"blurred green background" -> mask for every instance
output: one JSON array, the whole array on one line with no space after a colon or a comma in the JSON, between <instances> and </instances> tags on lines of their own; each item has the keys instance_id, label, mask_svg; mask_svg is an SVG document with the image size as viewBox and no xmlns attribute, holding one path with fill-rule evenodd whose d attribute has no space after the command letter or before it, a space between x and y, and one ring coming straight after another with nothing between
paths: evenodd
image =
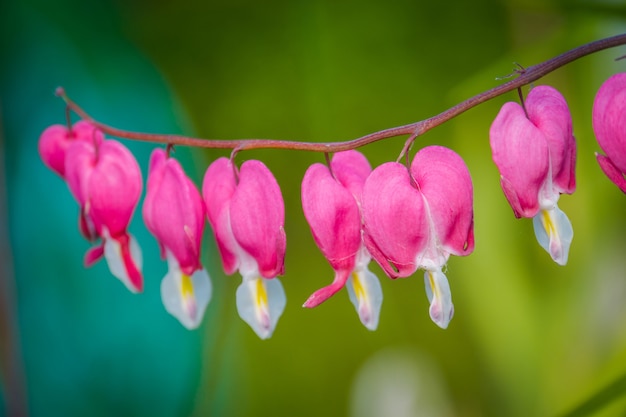
<instances>
[{"instance_id":1,"label":"blurred green background","mask_svg":"<svg viewBox=\"0 0 626 417\"><path fill-rule=\"evenodd\" d=\"M614 61L626 48L605 51L578 61L540 80L559 88L570 105L578 144L577 191L558 202L573 223L575 235L567 267L557 267L535 241L530 220L515 220L501 190L488 145L488 127L504 100L517 100L514 92L477 107L420 138L417 145L442 144L462 154L474 178L476 251L470 257L450 259L447 272L457 313L445 332L430 322L421 272L408 279L390 281L372 264L382 282L384 298L379 329L371 333L360 324L345 290L312 311L300 306L313 291L331 282L332 272L313 241L301 211L299 185L307 166L324 158L320 154L273 150L243 152L237 160L262 159L276 175L285 197L288 246L284 284L289 302L272 338L262 342L237 315L234 300L240 276L224 277L211 234L206 232L204 262L212 277L215 292L201 328L190 333L163 310L158 286L167 268L137 212L130 228L143 248L146 292L134 296L109 273L103 261L87 270L81 262L88 245L77 231L77 208L64 183L41 163L37 151L38 136L49 124L64 123L64 104L52 94L59 85L98 120L124 129L226 139L251 137L317 141L345 140L431 116L498 83L496 78L511 73L515 62L528 66L595 39L626 32L626 4L622 1L343 1L57 0L8 0L0 5L1 82L0 211L0 322L0 414L43 416L461 416L626 415L626 320L626 197L599 171L593 153L598 150L591 127L591 108L596 90L609 75L625 69L625 61ZM178 148L175 153L197 185L210 161L228 152ZM399 137L362 148L374 166L396 158L404 141ZM137 157L145 176L152 144L124 142Z\"/></svg>"}]
</instances>

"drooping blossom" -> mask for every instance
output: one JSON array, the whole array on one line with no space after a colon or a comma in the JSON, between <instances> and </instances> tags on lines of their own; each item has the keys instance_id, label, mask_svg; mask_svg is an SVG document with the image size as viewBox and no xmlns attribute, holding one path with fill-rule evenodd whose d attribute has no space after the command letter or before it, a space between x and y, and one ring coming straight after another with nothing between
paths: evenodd
<instances>
[{"instance_id":1,"label":"drooping blossom","mask_svg":"<svg viewBox=\"0 0 626 417\"><path fill-rule=\"evenodd\" d=\"M205 219L205 205L197 188L185 173L177 160L168 157L163 149L157 148L151 155L146 195L143 206L143 217L148 230L154 235L159 243L162 258L167 259L168 271L161 283L161 297L166 310L175 317L188 329L197 328L201 322L207 305L211 297L212 288L210 278L200 261L201 243Z\"/></svg>"},{"instance_id":2,"label":"drooping blossom","mask_svg":"<svg viewBox=\"0 0 626 417\"><path fill-rule=\"evenodd\" d=\"M212 163L206 171L203 183L202 192L206 204L208 221L212 227L220 253L224 270L229 275L238 270L244 280L237 290L236 302L239 315L255 332L260 338L265 339L271 336L286 304L286 297L281 283L276 276L284 274L284 260L286 245L286 237L284 229L284 201L279 187L274 177L266 166L261 161L251 160L244 162L239 170L228 158L220 158Z\"/></svg>"},{"instance_id":3,"label":"drooping blossom","mask_svg":"<svg viewBox=\"0 0 626 417\"><path fill-rule=\"evenodd\" d=\"M122 281L131 292L139 292L143 291L143 278L141 272L142 257L140 249L134 237L128 233L127 229L140 196L142 188L142 176L136 160L127 148L115 140L105 140L97 144L82 140L73 142L67 149L65 160L65 175L69 188L81 207L81 218L88 233L102 239L101 243L88 251L85 257L85 262L88 267L104 256L107 261L111 273Z\"/></svg>"},{"instance_id":4,"label":"drooping blossom","mask_svg":"<svg viewBox=\"0 0 626 417\"><path fill-rule=\"evenodd\" d=\"M500 173L502 189L517 218L532 218L536 237L541 246L549 253L554 261L561 265L567 264L569 248L573 237L573 231L570 221L557 204L561 193L572 194L575 190L575 173L576 145L572 130L572 121L566 101L558 91L548 86L538 86L531 90L525 102L525 108L514 102L505 103L490 128L490 141L493 159Z\"/></svg>"},{"instance_id":5,"label":"drooping blossom","mask_svg":"<svg viewBox=\"0 0 626 417\"><path fill-rule=\"evenodd\" d=\"M382 292L379 280L368 268L371 257L362 240L361 200L362 190L371 168L365 156L356 150L335 153L330 163L330 167L317 163L309 167L302 182L302 202L304 214L309 224L315 241L335 272L334 280L331 284L317 291L304 303L304 307L312 308L320 304L346 286L351 301L355 307L362 323L370 330L375 330L378 324L379 314L382 301Z\"/></svg>"},{"instance_id":6,"label":"drooping blossom","mask_svg":"<svg viewBox=\"0 0 626 417\"><path fill-rule=\"evenodd\" d=\"M626 180L624 176L626 172L626 73L618 73L606 80L597 93L594 102L592 116L593 128L599 145L607 156L596 153L597 160L602 170L612 182L616 184L622 192L626 193Z\"/></svg>"},{"instance_id":7,"label":"drooping blossom","mask_svg":"<svg viewBox=\"0 0 626 417\"><path fill-rule=\"evenodd\" d=\"M104 134L87 120L80 120L70 128L64 125L57 124L46 128L40 137L39 144L39 150L43 163L65 180L66 172L65 174L66 156L68 147L76 141L81 141L95 148L101 144L104 139ZM92 241L96 240L98 236L91 223L85 216L84 207L81 203L79 213L79 230L87 240Z\"/></svg>"},{"instance_id":8,"label":"drooping blossom","mask_svg":"<svg viewBox=\"0 0 626 417\"><path fill-rule=\"evenodd\" d=\"M473 217L473 188L469 172L462 158L450 149L439 146L430 146L422 149L416 154L409 169L400 163L388 162L375 169L366 180L362 193L363 203L364 239L367 249L389 277L393 278L410 276L418 269L423 269L426 292L430 305L430 317L441 328L447 327L454 313L449 284L442 270L451 254L459 256L469 255L474 250Z\"/></svg>"},{"instance_id":9,"label":"drooping blossom","mask_svg":"<svg viewBox=\"0 0 626 417\"><path fill-rule=\"evenodd\" d=\"M69 130L67 126L58 124L46 128L40 137L39 144L39 151L42 159L46 166L65 179L65 158L68 147L75 141L85 141L91 143L95 146L99 145L104 139L103 133L87 120L80 120L73 125Z\"/></svg>"}]
</instances>

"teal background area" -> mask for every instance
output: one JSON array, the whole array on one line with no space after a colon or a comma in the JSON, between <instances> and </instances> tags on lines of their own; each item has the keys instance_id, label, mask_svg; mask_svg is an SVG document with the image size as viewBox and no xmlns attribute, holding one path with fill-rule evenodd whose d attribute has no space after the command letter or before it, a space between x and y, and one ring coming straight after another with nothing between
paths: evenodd
<instances>
[{"instance_id":1,"label":"teal background area","mask_svg":"<svg viewBox=\"0 0 626 417\"><path fill-rule=\"evenodd\" d=\"M65 107L53 93L58 85L96 119L126 130L182 134L214 139L267 138L313 141L340 141L430 117L463 100L496 85L519 64L527 67L587 42L626 31L626 6L621 2L599 1L302 1L140 1L13 0L0 4L2 161L0 221L0 408L6 415L59 416L419 416L500 416L561 415L594 398L573 415L621 416L626 412L626 240L626 197L600 172L593 154L599 150L590 124L594 93L608 76L624 69L624 48L601 52L571 64L540 80L559 89L570 104L578 146L577 191L558 202L572 222L575 233L568 266L556 266L535 241L530 220L516 220L501 191L488 144L488 128L503 102L518 99L513 92L471 110L419 138L413 149L433 143L451 147L465 159L474 181L476 250L470 257L450 259L447 269L456 315L445 332L431 323L421 274L391 282L374 263L371 269L381 278L384 299L378 331L369 333L359 322L344 290L312 311L300 307L312 292L332 281L332 271L316 247L301 211L300 184L306 168L324 155L296 151L262 150L242 152L236 162L259 158L274 172L285 198L288 248L284 284L288 304L272 338L262 342L236 314L235 291L241 278L223 275L211 233L205 232L203 262L213 278L213 298L200 329L188 332L163 309L158 286L167 269L137 210L130 227L144 251L145 293L134 296L109 273L104 261L86 270L81 261L88 246L77 230L78 209L64 182L42 164L36 149L39 136L48 125L65 122ZM178 147L175 155L198 186L208 163L229 152ZM373 166L395 159L404 145L401 137L362 147ZM149 154L156 145L122 140L136 156L145 178Z\"/></svg>"}]
</instances>

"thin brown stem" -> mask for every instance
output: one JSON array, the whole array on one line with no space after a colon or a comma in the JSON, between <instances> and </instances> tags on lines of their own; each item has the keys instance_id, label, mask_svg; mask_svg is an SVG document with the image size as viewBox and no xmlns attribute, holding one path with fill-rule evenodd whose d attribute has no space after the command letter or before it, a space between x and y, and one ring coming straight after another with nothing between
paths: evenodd
<instances>
[{"instance_id":1,"label":"thin brown stem","mask_svg":"<svg viewBox=\"0 0 626 417\"><path fill-rule=\"evenodd\" d=\"M408 154L414 142L417 137L417 133L413 132L406 140L402 150L399 155L396 161L397 162L398 162L406 155L408 159Z\"/></svg>"},{"instance_id":2,"label":"thin brown stem","mask_svg":"<svg viewBox=\"0 0 626 417\"><path fill-rule=\"evenodd\" d=\"M331 175L337 182L339 182L332 168L331 159L330 153L326 152L324 154L326 164Z\"/></svg>"},{"instance_id":3,"label":"thin brown stem","mask_svg":"<svg viewBox=\"0 0 626 417\"><path fill-rule=\"evenodd\" d=\"M167 158L169 158L171 154L174 150L174 145L170 143L169 142L166 146L166 150L165 150Z\"/></svg>"},{"instance_id":4,"label":"thin brown stem","mask_svg":"<svg viewBox=\"0 0 626 417\"><path fill-rule=\"evenodd\" d=\"M66 105L65 112L66 124L68 131L68 132L72 132L71 127L72 129L71 116L71 111L72 111L69 105Z\"/></svg>"},{"instance_id":5,"label":"thin brown stem","mask_svg":"<svg viewBox=\"0 0 626 417\"><path fill-rule=\"evenodd\" d=\"M233 155L240 151L265 148L299 150L330 153L353 149L384 139L405 135L413 135L410 139L411 143L415 138L478 105L501 95L529 84L559 68L585 56L610 48L626 44L626 34L622 34L589 43L573 49L551 59L517 72L519 76L512 80L474 96L430 118L402 126L389 128L351 140L338 142L311 142L265 139L247 139L225 140L203 139L177 135L168 135L133 132L119 129L99 122L93 118L67 96L63 88L59 87L56 92L78 116L91 122L105 133L116 137L134 140L197 147L217 149L233 149ZM410 147L410 143L406 143L403 153Z\"/></svg>"},{"instance_id":6,"label":"thin brown stem","mask_svg":"<svg viewBox=\"0 0 626 417\"><path fill-rule=\"evenodd\" d=\"M528 113L526 108L525 103L523 92L521 87L518 87L517 90L520 101L520 103L524 111L525 115L527 119L529 118Z\"/></svg>"}]
</instances>

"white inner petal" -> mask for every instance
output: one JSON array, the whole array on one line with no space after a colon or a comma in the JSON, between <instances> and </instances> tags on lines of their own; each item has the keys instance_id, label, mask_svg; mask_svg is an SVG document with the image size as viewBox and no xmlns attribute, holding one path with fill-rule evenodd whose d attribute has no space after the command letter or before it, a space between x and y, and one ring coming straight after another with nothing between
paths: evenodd
<instances>
[{"instance_id":1,"label":"white inner petal","mask_svg":"<svg viewBox=\"0 0 626 417\"><path fill-rule=\"evenodd\" d=\"M533 219L533 224L535 235L539 244L547 251L555 262L560 265L567 265L569 250L573 237L573 229L571 223L565 213L556 204L550 209L542 209Z\"/></svg>"},{"instance_id":2,"label":"white inner petal","mask_svg":"<svg viewBox=\"0 0 626 417\"><path fill-rule=\"evenodd\" d=\"M166 311L175 317L188 329L194 329L198 327L202 321L205 310L210 300L212 293L212 286L209 275L205 269L196 270L190 277L182 273L178 262L169 251L167 251L168 271L161 283L161 295Z\"/></svg>"},{"instance_id":3,"label":"white inner petal","mask_svg":"<svg viewBox=\"0 0 626 417\"><path fill-rule=\"evenodd\" d=\"M383 296L381 285L375 274L373 274L367 267L354 270L346 283L346 287L350 300L355 307L361 321L364 326L370 330L376 330L378 325Z\"/></svg>"},{"instance_id":4,"label":"white inner petal","mask_svg":"<svg viewBox=\"0 0 626 417\"><path fill-rule=\"evenodd\" d=\"M446 329L454 314L454 308L451 297L451 292L446 275L439 268L434 270L426 270L424 274L425 286L427 296L430 303L429 313L432 320L440 327Z\"/></svg>"},{"instance_id":5,"label":"white inner petal","mask_svg":"<svg viewBox=\"0 0 626 417\"><path fill-rule=\"evenodd\" d=\"M123 260L121 246L118 241L110 237L107 229L103 227L103 233L102 237L104 241L104 255L111 274L120 279L131 292L136 293L139 291L131 282ZM142 252L134 236L129 234L129 241L130 255L137 268L138 272L142 270Z\"/></svg>"},{"instance_id":6,"label":"white inner petal","mask_svg":"<svg viewBox=\"0 0 626 417\"><path fill-rule=\"evenodd\" d=\"M236 297L236 302L239 315L255 332L262 339L267 339L272 335L278 321L284 310L286 303L286 298L284 290L281 283L278 278L268 279L257 277L244 276L243 280L237 290Z\"/></svg>"}]
</instances>

